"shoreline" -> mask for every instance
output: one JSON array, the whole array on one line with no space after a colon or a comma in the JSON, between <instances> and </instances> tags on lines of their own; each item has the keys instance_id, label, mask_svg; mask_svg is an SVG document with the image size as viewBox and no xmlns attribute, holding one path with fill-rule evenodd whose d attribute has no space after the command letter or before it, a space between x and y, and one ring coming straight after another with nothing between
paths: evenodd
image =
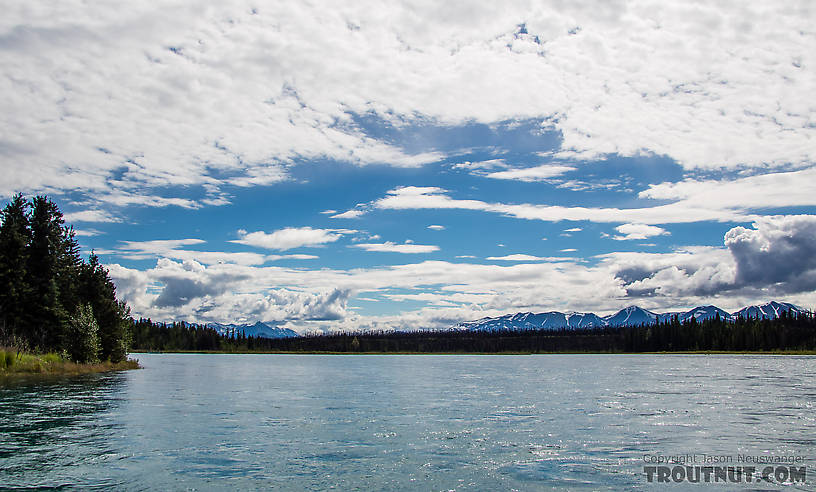
<instances>
[{"instance_id":1,"label":"shoreline","mask_svg":"<svg viewBox=\"0 0 816 492\"><path fill-rule=\"evenodd\" d=\"M77 363L66 360L55 353L37 354L4 350L0 350L1 361L0 362L0 379L23 376L66 376L99 373L137 369L141 368L137 360L131 359L115 363L104 361L96 363Z\"/></svg>"},{"instance_id":2,"label":"shoreline","mask_svg":"<svg viewBox=\"0 0 816 492\"><path fill-rule=\"evenodd\" d=\"M355 352L327 351L231 351L209 350L165 350L161 351L135 351L130 353L131 355L146 354L221 354L249 355L255 354L262 355L764 355L768 356L797 355L812 356L816 355L816 350L790 350L768 351L669 351L647 352L592 352L570 351L548 352L513 351L491 352L434 352L404 351L382 352L375 351L365 352L359 351Z\"/></svg>"}]
</instances>

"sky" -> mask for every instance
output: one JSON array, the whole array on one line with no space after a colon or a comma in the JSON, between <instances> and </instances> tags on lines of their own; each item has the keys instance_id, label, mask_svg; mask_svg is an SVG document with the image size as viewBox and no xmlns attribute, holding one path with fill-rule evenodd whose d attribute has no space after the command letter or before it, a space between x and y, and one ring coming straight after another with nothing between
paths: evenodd
<instances>
[{"instance_id":1,"label":"sky","mask_svg":"<svg viewBox=\"0 0 816 492\"><path fill-rule=\"evenodd\" d=\"M582 311L609 314L631 304L657 311L678 311L712 303L729 311L776 299L816 308L816 7L812 2L578 1L437 2L165 1L100 2L8 0L0 24L0 202L17 193L50 195L76 230L84 252L98 254L134 315L169 321L253 323L263 321L303 333L339 330L438 329L463 321L515 312Z\"/></svg>"}]
</instances>

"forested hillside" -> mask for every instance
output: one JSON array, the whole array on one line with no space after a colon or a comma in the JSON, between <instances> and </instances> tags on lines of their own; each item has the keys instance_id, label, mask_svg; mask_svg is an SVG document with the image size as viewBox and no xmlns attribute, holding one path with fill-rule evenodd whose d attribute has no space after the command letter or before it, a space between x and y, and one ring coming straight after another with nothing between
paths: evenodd
<instances>
[{"instance_id":1,"label":"forested hillside","mask_svg":"<svg viewBox=\"0 0 816 492\"><path fill-rule=\"evenodd\" d=\"M91 254L87 261L82 258L73 228L65 224L62 213L56 204L44 195L28 200L17 194L0 212L0 345L20 351L53 352L62 354L76 362L121 361L126 358L130 336L129 329L132 323L127 305L116 298L115 286L96 255Z\"/></svg>"},{"instance_id":2,"label":"forested hillside","mask_svg":"<svg viewBox=\"0 0 816 492\"><path fill-rule=\"evenodd\" d=\"M510 352L533 353L563 352L624 353L675 351L816 351L816 319L810 312L790 316L785 312L778 319L738 318L732 321L715 318L699 322L694 318L682 323L676 318L652 325L579 329L479 331L458 330L339 333L275 339L247 337L239 333L236 337L221 336L213 329L185 323L161 324L145 319L134 322L134 350L191 351L347 352L352 353L378 352L467 353L495 353Z\"/></svg>"}]
</instances>

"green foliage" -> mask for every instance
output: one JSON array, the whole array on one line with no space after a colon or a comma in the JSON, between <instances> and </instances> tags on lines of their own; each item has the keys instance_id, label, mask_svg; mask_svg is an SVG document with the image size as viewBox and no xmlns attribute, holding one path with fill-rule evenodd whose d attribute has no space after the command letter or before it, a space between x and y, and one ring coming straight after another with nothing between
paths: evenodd
<instances>
[{"instance_id":1,"label":"green foliage","mask_svg":"<svg viewBox=\"0 0 816 492\"><path fill-rule=\"evenodd\" d=\"M59 354L51 352L46 354L42 356L42 360L44 363L51 364L58 364L63 362L62 358Z\"/></svg>"},{"instance_id":2,"label":"green foliage","mask_svg":"<svg viewBox=\"0 0 816 492\"><path fill-rule=\"evenodd\" d=\"M28 246L31 240L30 219L29 212L30 204L20 195L15 195L10 202L0 213L0 331L0 336L7 341L18 337L27 321L25 305L27 300L30 296L30 290L27 281Z\"/></svg>"},{"instance_id":3,"label":"green foliage","mask_svg":"<svg viewBox=\"0 0 816 492\"><path fill-rule=\"evenodd\" d=\"M11 368L14 366L16 359L16 353L14 350L4 349L0 349L0 369L4 369Z\"/></svg>"},{"instance_id":4,"label":"green foliage","mask_svg":"<svg viewBox=\"0 0 816 492\"><path fill-rule=\"evenodd\" d=\"M0 344L32 348L36 351L70 352L72 359L123 361L129 347L131 319L127 305L117 300L114 284L96 256L92 254L87 263L82 260L73 229L65 225L63 216L57 205L46 196L38 196L29 201L17 194L0 213L0 338ZM95 322L91 324L84 311L89 305ZM93 356L88 352L95 338L98 348ZM77 344L86 344L85 348L78 348ZM79 332L82 336L79 340L75 337Z\"/></svg>"},{"instance_id":5,"label":"green foliage","mask_svg":"<svg viewBox=\"0 0 816 492\"><path fill-rule=\"evenodd\" d=\"M99 328L92 309L90 305L80 305L76 314L70 321L69 340L67 347L68 354L71 360L80 363L95 363L99 361L99 355L101 351L101 347L99 337Z\"/></svg>"},{"instance_id":6,"label":"green foliage","mask_svg":"<svg viewBox=\"0 0 816 492\"><path fill-rule=\"evenodd\" d=\"M130 315L129 309L125 303L117 301L115 294L115 287L108 274L107 270L100 264L97 256L92 253L87 264L82 264L79 269L79 297L81 301L90 304L100 327L99 335L101 347L101 359L116 362L124 360L127 352L129 339Z\"/></svg>"},{"instance_id":7,"label":"green foliage","mask_svg":"<svg viewBox=\"0 0 816 492\"><path fill-rule=\"evenodd\" d=\"M27 307L34 344L44 350L60 349L63 343L65 322L67 317L59 299L59 291L57 285L59 258L63 236L63 220L62 215L55 203L43 196L37 196L32 200L31 227L31 240L28 247L27 282L31 289L31 295L27 300Z\"/></svg>"}]
</instances>

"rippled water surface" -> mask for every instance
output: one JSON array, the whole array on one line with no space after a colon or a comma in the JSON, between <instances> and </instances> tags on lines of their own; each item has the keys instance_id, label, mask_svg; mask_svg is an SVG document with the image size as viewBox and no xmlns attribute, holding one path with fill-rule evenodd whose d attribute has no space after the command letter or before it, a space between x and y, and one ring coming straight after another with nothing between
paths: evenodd
<instances>
[{"instance_id":1,"label":"rippled water surface","mask_svg":"<svg viewBox=\"0 0 816 492\"><path fill-rule=\"evenodd\" d=\"M145 369L105 375L0 382L0 487L72 487L135 490L283 489L300 490L443 490L652 489L644 473L644 457L682 455L736 456L740 454L774 456L804 455L808 474L794 489L816 489L816 357L615 355L469 356L376 356L135 354ZM703 486L682 482L673 489L700 490ZM756 483L720 487L724 489L756 487ZM764 482L761 489L791 489Z\"/></svg>"}]
</instances>

